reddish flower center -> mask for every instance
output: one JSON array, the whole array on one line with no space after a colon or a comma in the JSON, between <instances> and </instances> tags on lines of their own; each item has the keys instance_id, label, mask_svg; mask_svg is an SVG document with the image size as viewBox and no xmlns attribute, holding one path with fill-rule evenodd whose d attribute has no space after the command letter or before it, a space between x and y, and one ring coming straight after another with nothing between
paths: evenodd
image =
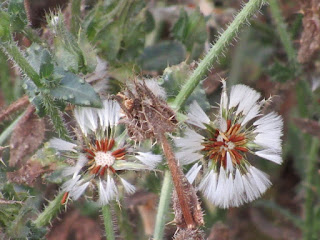
<instances>
[{"instance_id":1,"label":"reddish flower center","mask_svg":"<svg viewBox=\"0 0 320 240\"><path fill-rule=\"evenodd\" d=\"M105 138L107 139L97 140L95 141L95 145L90 145L89 148L84 149L85 152L87 152L87 157L90 161L88 163L90 172L95 175L100 173L100 177L104 175L106 170L110 168L110 171L114 173L117 171L111 166L114 164L115 160L123 159L124 158L126 153L125 148L123 148L112 150L115 142L114 139L109 139Z\"/></svg>"},{"instance_id":2,"label":"reddish flower center","mask_svg":"<svg viewBox=\"0 0 320 240\"><path fill-rule=\"evenodd\" d=\"M248 151L245 145L247 141L244 133L241 133L240 128L241 128L240 124L235 124L231 126L231 120L227 120L227 131L223 132L217 129L213 137L206 140L202 145L204 146L203 151L205 151L207 156L211 159L217 163L221 162L221 166L226 167L226 162L227 152L229 153L234 164L240 164L241 160L243 159L244 153Z\"/></svg>"}]
</instances>

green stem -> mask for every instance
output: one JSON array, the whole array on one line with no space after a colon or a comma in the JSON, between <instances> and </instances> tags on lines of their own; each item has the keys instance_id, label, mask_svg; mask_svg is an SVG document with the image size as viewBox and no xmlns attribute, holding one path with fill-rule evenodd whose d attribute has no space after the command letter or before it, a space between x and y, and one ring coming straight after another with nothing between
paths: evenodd
<instances>
[{"instance_id":1,"label":"green stem","mask_svg":"<svg viewBox=\"0 0 320 240\"><path fill-rule=\"evenodd\" d=\"M0 47L2 47L4 51L9 57L10 59L14 61L23 72L34 82L37 87L41 87L40 76L28 62L28 61L23 55L20 49L14 44L16 43L8 42L0 42Z\"/></svg>"},{"instance_id":2,"label":"green stem","mask_svg":"<svg viewBox=\"0 0 320 240\"><path fill-rule=\"evenodd\" d=\"M113 227L112 216L111 209L109 205L106 205L102 207L103 220L104 222L105 229L107 240L115 240L115 236Z\"/></svg>"},{"instance_id":3,"label":"green stem","mask_svg":"<svg viewBox=\"0 0 320 240\"><path fill-rule=\"evenodd\" d=\"M172 183L170 171L166 169L161 192L160 199L157 213L155 226L154 235L154 240L161 240L163 239L164 231L166 220L166 216L169 210L169 206L171 198L172 187Z\"/></svg>"},{"instance_id":4,"label":"green stem","mask_svg":"<svg viewBox=\"0 0 320 240\"><path fill-rule=\"evenodd\" d=\"M270 8L272 17L273 17L278 34L285 50L289 60L291 64L295 66L297 65L296 58L296 52L293 46L290 34L288 33L286 25L282 15L280 6L278 2L278 0L269 0Z\"/></svg>"},{"instance_id":5,"label":"green stem","mask_svg":"<svg viewBox=\"0 0 320 240\"><path fill-rule=\"evenodd\" d=\"M24 111L20 116L13 121L1 134L0 137L0 146L3 145L7 138L10 136L14 129L17 124L23 116L25 113Z\"/></svg>"},{"instance_id":6,"label":"green stem","mask_svg":"<svg viewBox=\"0 0 320 240\"><path fill-rule=\"evenodd\" d=\"M243 8L235 18L233 22L230 25L224 32L217 41L212 47L208 53L200 63L185 84L173 103L173 107L178 111L184 103L194 90L201 80L203 80L209 71L213 64L223 52L227 47L230 42L236 37L237 33L241 27L248 23L248 19L252 17L261 7L264 2L263 0L250 0Z\"/></svg>"},{"instance_id":7,"label":"green stem","mask_svg":"<svg viewBox=\"0 0 320 240\"><path fill-rule=\"evenodd\" d=\"M74 0L72 1L71 10L72 17L71 22L71 31L76 37L77 35L79 30L80 24L80 18L81 10L80 12L81 4L81 0Z\"/></svg>"},{"instance_id":8,"label":"green stem","mask_svg":"<svg viewBox=\"0 0 320 240\"><path fill-rule=\"evenodd\" d=\"M55 198L55 199L50 202L49 203L44 210L38 217L34 222L35 225L40 228L41 227L47 226L52 219L56 216L60 209L62 205L61 206L61 201L63 197L64 193L60 192Z\"/></svg>"},{"instance_id":9,"label":"green stem","mask_svg":"<svg viewBox=\"0 0 320 240\"><path fill-rule=\"evenodd\" d=\"M314 239L313 237L314 215L314 205L315 195L314 182L317 175L318 151L319 153L319 141L317 138L313 138L311 142L310 150L307 169L306 183L307 185L306 189L305 210L305 221L303 239L306 240L310 240Z\"/></svg>"}]
</instances>

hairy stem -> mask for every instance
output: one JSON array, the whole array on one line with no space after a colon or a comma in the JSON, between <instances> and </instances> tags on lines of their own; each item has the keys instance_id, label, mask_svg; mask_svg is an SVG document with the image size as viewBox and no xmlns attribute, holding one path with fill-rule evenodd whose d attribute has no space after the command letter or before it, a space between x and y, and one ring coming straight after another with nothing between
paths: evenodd
<instances>
[{"instance_id":1,"label":"hairy stem","mask_svg":"<svg viewBox=\"0 0 320 240\"><path fill-rule=\"evenodd\" d=\"M285 50L288 57L290 63L296 66L297 65L296 58L296 52L293 46L290 34L288 33L287 28L282 15L280 6L278 2L278 0L269 0L271 14L274 20L276 28L283 46Z\"/></svg>"},{"instance_id":2,"label":"hairy stem","mask_svg":"<svg viewBox=\"0 0 320 240\"><path fill-rule=\"evenodd\" d=\"M63 197L64 193L60 192L55 198L54 200L50 201L48 205L47 205L42 213L40 213L36 220L34 222L35 225L40 228L41 227L47 226L52 219L56 216L60 209L62 205L61 206L61 201Z\"/></svg>"},{"instance_id":3,"label":"hairy stem","mask_svg":"<svg viewBox=\"0 0 320 240\"><path fill-rule=\"evenodd\" d=\"M24 73L32 80L37 87L41 87L40 77L39 75L29 63L16 44L11 42L1 42L0 40L0 49L2 48L4 52L23 72Z\"/></svg>"},{"instance_id":4,"label":"hairy stem","mask_svg":"<svg viewBox=\"0 0 320 240\"><path fill-rule=\"evenodd\" d=\"M193 218L189 199L187 199L185 194L184 193L184 188L182 178L184 175L181 169L178 165L174 155L171 147L167 139L163 133L160 138L160 141L165 155L168 162L168 165L171 173L174 186L177 193L177 196L181 209L185 222L188 227L188 228L192 228L196 226L196 224Z\"/></svg>"},{"instance_id":5,"label":"hairy stem","mask_svg":"<svg viewBox=\"0 0 320 240\"><path fill-rule=\"evenodd\" d=\"M317 138L313 138L311 142L307 170L306 182L307 186L306 188L305 211L305 220L303 238L305 240L310 240L315 239L313 235L313 228L315 219L314 218L314 210L315 192L314 185L315 179L317 176L317 169L319 146L319 141Z\"/></svg>"},{"instance_id":6,"label":"hairy stem","mask_svg":"<svg viewBox=\"0 0 320 240\"><path fill-rule=\"evenodd\" d=\"M234 20L219 38L204 58L199 64L190 77L184 85L174 101L173 108L178 111L188 98L194 90L201 80L203 80L210 70L215 61L222 55L223 51L227 48L229 44L236 36L241 27L247 24L249 19L260 9L264 2L263 0L250 0L243 8L235 18Z\"/></svg>"},{"instance_id":7,"label":"hairy stem","mask_svg":"<svg viewBox=\"0 0 320 240\"><path fill-rule=\"evenodd\" d=\"M71 23L71 32L76 36L78 33L80 25L80 21L81 7L81 0L72 0L71 11L72 16Z\"/></svg>"},{"instance_id":8,"label":"hairy stem","mask_svg":"<svg viewBox=\"0 0 320 240\"><path fill-rule=\"evenodd\" d=\"M105 229L106 236L108 240L115 240L115 236L113 227L112 216L111 209L109 205L104 205L106 206L102 206L102 210L103 218Z\"/></svg>"},{"instance_id":9,"label":"hairy stem","mask_svg":"<svg viewBox=\"0 0 320 240\"><path fill-rule=\"evenodd\" d=\"M170 171L166 170L165 173L161 191L157 214L156 219L154 234L154 240L162 240L163 238L166 220L166 217L169 210L172 188L172 183Z\"/></svg>"}]
</instances>

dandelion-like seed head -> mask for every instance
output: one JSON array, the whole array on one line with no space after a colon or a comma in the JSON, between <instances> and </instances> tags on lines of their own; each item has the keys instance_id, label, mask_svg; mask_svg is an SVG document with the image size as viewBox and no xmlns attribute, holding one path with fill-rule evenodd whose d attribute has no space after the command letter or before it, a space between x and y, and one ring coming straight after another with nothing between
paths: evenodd
<instances>
[{"instance_id":1,"label":"dandelion-like seed head","mask_svg":"<svg viewBox=\"0 0 320 240\"><path fill-rule=\"evenodd\" d=\"M130 144L125 141L125 134L120 132L121 128L118 128L120 116L120 105L114 100L104 100L102 109L98 109L86 107L76 108L74 111L74 115L82 134L83 141L73 143L64 141L64 140L55 138L50 141L51 147L64 152L68 152L73 156L77 157L77 162L74 166L66 168L63 172L64 176L72 176L62 186L62 190L66 192L62 202L64 203L70 197L76 200L83 194L89 185L94 185L99 191L99 204L104 205L115 199L118 199L119 191L118 186L121 185L127 194L132 194L136 188L122 177L122 173L129 171L152 170L162 160L161 156L150 153L138 152L136 148L129 148Z\"/></svg>"},{"instance_id":2,"label":"dandelion-like seed head","mask_svg":"<svg viewBox=\"0 0 320 240\"><path fill-rule=\"evenodd\" d=\"M248 159L249 154L256 155L279 164L282 162L281 153L281 140L283 124L282 118L274 112L264 115L262 114L261 109L265 101L259 101L261 95L256 91L244 85L236 85L231 88L230 94L228 97L225 80L223 83L223 87L220 104L219 112L212 122L196 102L192 103L188 115L188 123L198 128L198 132L188 127L184 137L175 139L176 144L180 149L177 156L181 164L188 164L196 162L203 159L204 169L204 175L198 187L210 201L218 206L225 208L232 206L238 206L246 202L252 201L262 195L268 188L271 184L267 175L251 165ZM188 174L194 180L201 167L196 164Z\"/></svg>"}]
</instances>

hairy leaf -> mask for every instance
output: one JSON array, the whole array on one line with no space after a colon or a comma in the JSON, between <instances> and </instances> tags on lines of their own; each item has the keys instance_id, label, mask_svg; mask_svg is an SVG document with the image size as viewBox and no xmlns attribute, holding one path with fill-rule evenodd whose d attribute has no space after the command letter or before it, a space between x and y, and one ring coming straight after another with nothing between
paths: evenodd
<instances>
[{"instance_id":1,"label":"hairy leaf","mask_svg":"<svg viewBox=\"0 0 320 240\"><path fill-rule=\"evenodd\" d=\"M57 67L55 70L57 74L63 76L58 87L50 89L50 93L52 97L77 105L97 107L101 107L101 101L98 95L91 86L82 79L76 75L70 72L67 72L62 69Z\"/></svg>"}]
</instances>

